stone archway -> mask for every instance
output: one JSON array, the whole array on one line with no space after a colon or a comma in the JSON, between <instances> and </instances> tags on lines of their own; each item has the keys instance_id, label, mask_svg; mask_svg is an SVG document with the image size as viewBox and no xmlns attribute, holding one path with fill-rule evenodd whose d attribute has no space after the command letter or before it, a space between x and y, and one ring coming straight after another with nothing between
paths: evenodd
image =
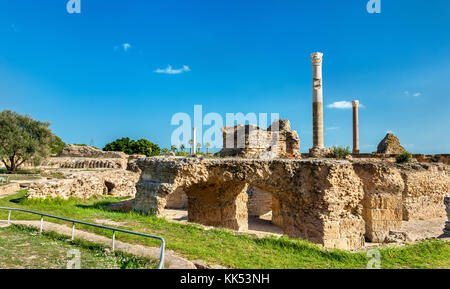
<instances>
[{"instance_id":1,"label":"stone archway","mask_svg":"<svg viewBox=\"0 0 450 289\"><path fill-rule=\"evenodd\" d=\"M236 230L245 230L247 226L246 189L248 184L270 192L276 201L275 216L274 220L288 236L303 238L327 247L348 249L361 247L363 243L364 223L362 216L362 200L364 195L361 181L355 173L352 164L347 161L291 160L219 159L173 158L155 157L139 160L138 164L142 172L141 178L137 185L137 191L134 209L139 211L150 212L161 215L167 203L168 197L180 188L187 193L189 205L189 220L202 224L230 228Z\"/></svg>"}]
</instances>

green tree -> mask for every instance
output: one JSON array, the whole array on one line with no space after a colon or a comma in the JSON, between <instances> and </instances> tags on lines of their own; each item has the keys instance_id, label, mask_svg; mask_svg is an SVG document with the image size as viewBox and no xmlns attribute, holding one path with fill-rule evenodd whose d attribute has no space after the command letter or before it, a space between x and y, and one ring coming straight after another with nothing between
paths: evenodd
<instances>
[{"instance_id":1,"label":"green tree","mask_svg":"<svg viewBox=\"0 0 450 289\"><path fill-rule=\"evenodd\" d=\"M54 134L51 142L50 145L50 153L53 154L57 154L61 152L66 145L66 143L61 140L58 136L55 135Z\"/></svg>"},{"instance_id":2,"label":"green tree","mask_svg":"<svg viewBox=\"0 0 450 289\"><path fill-rule=\"evenodd\" d=\"M177 150L177 146L176 145L172 145L171 147L171 151L175 152Z\"/></svg>"},{"instance_id":3,"label":"green tree","mask_svg":"<svg viewBox=\"0 0 450 289\"><path fill-rule=\"evenodd\" d=\"M211 146L211 145L208 141L205 145L206 150L206 154L208 154L208 151Z\"/></svg>"},{"instance_id":4,"label":"green tree","mask_svg":"<svg viewBox=\"0 0 450 289\"><path fill-rule=\"evenodd\" d=\"M192 152L193 146L193 139L190 139L188 143L189 143L190 147L190 154L194 153Z\"/></svg>"},{"instance_id":5,"label":"green tree","mask_svg":"<svg viewBox=\"0 0 450 289\"><path fill-rule=\"evenodd\" d=\"M127 137L123 137L125 138L118 139L112 142L107 144L103 149L105 151L120 151L124 152L129 155L134 154L142 154L147 156L147 157L159 155L161 151L160 147L158 145L151 142L145 139L140 139L136 141L135 140L131 140Z\"/></svg>"},{"instance_id":6,"label":"green tree","mask_svg":"<svg viewBox=\"0 0 450 289\"><path fill-rule=\"evenodd\" d=\"M185 145L183 144L181 144L180 148L183 153L185 149Z\"/></svg>"},{"instance_id":7,"label":"green tree","mask_svg":"<svg viewBox=\"0 0 450 289\"><path fill-rule=\"evenodd\" d=\"M200 142L198 142L197 145L197 152L200 152L200 150L202 146Z\"/></svg>"},{"instance_id":8,"label":"green tree","mask_svg":"<svg viewBox=\"0 0 450 289\"><path fill-rule=\"evenodd\" d=\"M124 152L128 154L132 154L130 150L130 138L126 137L124 137L120 139L117 139L114 141L105 145L106 146L102 149L105 151L120 151Z\"/></svg>"},{"instance_id":9,"label":"green tree","mask_svg":"<svg viewBox=\"0 0 450 289\"><path fill-rule=\"evenodd\" d=\"M5 110L0 113L0 158L7 170L16 171L18 167L27 161L32 161L35 159L41 159L49 155L51 148L52 141L54 141L54 136L49 128L50 123L37 121L28 116L19 114L8 110Z\"/></svg>"}]
</instances>

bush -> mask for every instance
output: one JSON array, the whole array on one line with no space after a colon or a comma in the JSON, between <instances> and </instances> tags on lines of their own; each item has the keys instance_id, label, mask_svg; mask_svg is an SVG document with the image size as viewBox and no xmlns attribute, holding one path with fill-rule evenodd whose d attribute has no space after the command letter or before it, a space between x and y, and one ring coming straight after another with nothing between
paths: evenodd
<instances>
[{"instance_id":1,"label":"bush","mask_svg":"<svg viewBox=\"0 0 450 289\"><path fill-rule=\"evenodd\" d=\"M61 140L58 136L54 135L50 145L50 150L51 154L57 154L61 152L66 145L66 143Z\"/></svg>"},{"instance_id":2,"label":"bush","mask_svg":"<svg viewBox=\"0 0 450 289\"><path fill-rule=\"evenodd\" d=\"M410 163L412 159L412 157L411 153L407 152L405 152L396 156L396 162L399 163Z\"/></svg>"},{"instance_id":3,"label":"bush","mask_svg":"<svg viewBox=\"0 0 450 289\"><path fill-rule=\"evenodd\" d=\"M332 151L330 155L330 157L334 158L343 159L350 155L350 149L347 145L347 147L341 147L333 146Z\"/></svg>"},{"instance_id":4,"label":"bush","mask_svg":"<svg viewBox=\"0 0 450 289\"><path fill-rule=\"evenodd\" d=\"M145 139L140 139L136 141L135 140L131 140L127 137L125 138L118 139L112 142L107 144L103 149L105 151L120 151L124 152L129 155L136 154L146 155L148 157L153 156L160 155L161 151L160 147L158 145L151 142Z\"/></svg>"}]
</instances>

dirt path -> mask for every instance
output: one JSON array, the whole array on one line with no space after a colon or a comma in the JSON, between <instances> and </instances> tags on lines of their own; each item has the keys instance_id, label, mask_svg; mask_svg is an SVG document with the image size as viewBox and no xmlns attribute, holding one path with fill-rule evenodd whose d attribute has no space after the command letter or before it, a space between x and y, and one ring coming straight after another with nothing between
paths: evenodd
<instances>
[{"instance_id":1,"label":"dirt path","mask_svg":"<svg viewBox=\"0 0 450 289\"><path fill-rule=\"evenodd\" d=\"M135 255L159 260L160 251L160 247L149 247L135 244L131 244L119 241L116 236L115 247L117 250L129 253ZM165 269L196 269L196 265L188 260L179 256L171 250L165 250ZM112 241L110 238L76 229L75 232L75 237L84 239L92 242L99 243L109 246L111 246ZM44 231L54 231L62 235L71 236L72 232L72 228L67 226L44 221ZM40 221L17 221L15 220L10 223L19 224L40 228ZM8 226L7 221L0 221L0 227L4 227Z\"/></svg>"}]
</instances>

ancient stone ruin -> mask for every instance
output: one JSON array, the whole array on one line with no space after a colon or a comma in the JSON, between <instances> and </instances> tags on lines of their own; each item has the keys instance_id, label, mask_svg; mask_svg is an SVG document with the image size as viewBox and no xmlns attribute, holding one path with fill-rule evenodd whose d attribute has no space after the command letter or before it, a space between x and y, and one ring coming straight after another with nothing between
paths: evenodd
<instances>
[{"instance_id":1,"label":"ancient stone ruin","mask_svg":"<svg viewBox=\"0 0 450 289\"><path fill-rule=\"evenodd\" d=\"M102 195L121 196L134 196L136 192L136 183L139 178L140 171L136 164L136 159L146 156L137 155L129 156L122 152L107 152L88 146L68 145L58 155L51 157L44 161L41 167L44 175L51 176L26 184L29 198L40 198L57 197L66 199L72 197L87 199L93 197ZM57 178L50 177L55 174L60 176Z\"/></svg>"},{"instance_id":2,"label":"ancient stone ruin","mask_svg":"<svg viewBox=\"0 0 450 289\"><path fill-rule=\"evenodd\" d=\"M270 160L231 158L217 159L178 158L153 157L138 160L137 164L142 171L141 177L137 184L137 191L133 209L147 213L152 212L162 216L171 194L183 191L187 195L189 221L211 226L225 227L236 230L246 230L248 225L249 207L248 186L252 186L271 194L272 222L281 227L287 236L303 238L330 248L357 249L364 245L365 238L375 242L383 242L391 231L399 230L403 220L427 219L445 216L445 210L442 201L450 186L447 166L440 164L416 164L398 165L391 163L354 162L333 160L306 160L274 159Z\"/></svg>"},{"instance_id":3,"label":"ancient stone ruin","mask_svg":"<svg viewBox=\"0 0 450 289\"><path fill-rule=\"evenodd\" d=\"M103 151L89 146L67 145L58 155L49 158L44 161L43 165L48 167L61 168L73 168L77 169L84 168L105 168L126 169L127 167L129 156L122 152L113 152Z\"/></svg>"},{"instance_id":4,"label":"ancient stone ruin","mask_svg":"<svg viewBox=\"0 0 450 289\"><path fill-rule=\"evenodd\" d=\"M289 120L277 120L266 130L254 125L240 125L222 128L223 136L223 148L220 152L221 157L263 158L265 159L282 158L290 158L299 157L300 141L297 132L291 129Z\"/></svg>"},{"instance_id":5,"label":"ancient stone ruin","mask_svg":"<svg viewBox=\"0 0 450 289\"><path fill-rule=\"evenodd\" d=\"M406 149L401 146L400 143L399 139L391 133L388 133L385 137L379 144L377 148L377 153L382 154L400 154L406 152Z\"/></svg>"}]
</instances>

